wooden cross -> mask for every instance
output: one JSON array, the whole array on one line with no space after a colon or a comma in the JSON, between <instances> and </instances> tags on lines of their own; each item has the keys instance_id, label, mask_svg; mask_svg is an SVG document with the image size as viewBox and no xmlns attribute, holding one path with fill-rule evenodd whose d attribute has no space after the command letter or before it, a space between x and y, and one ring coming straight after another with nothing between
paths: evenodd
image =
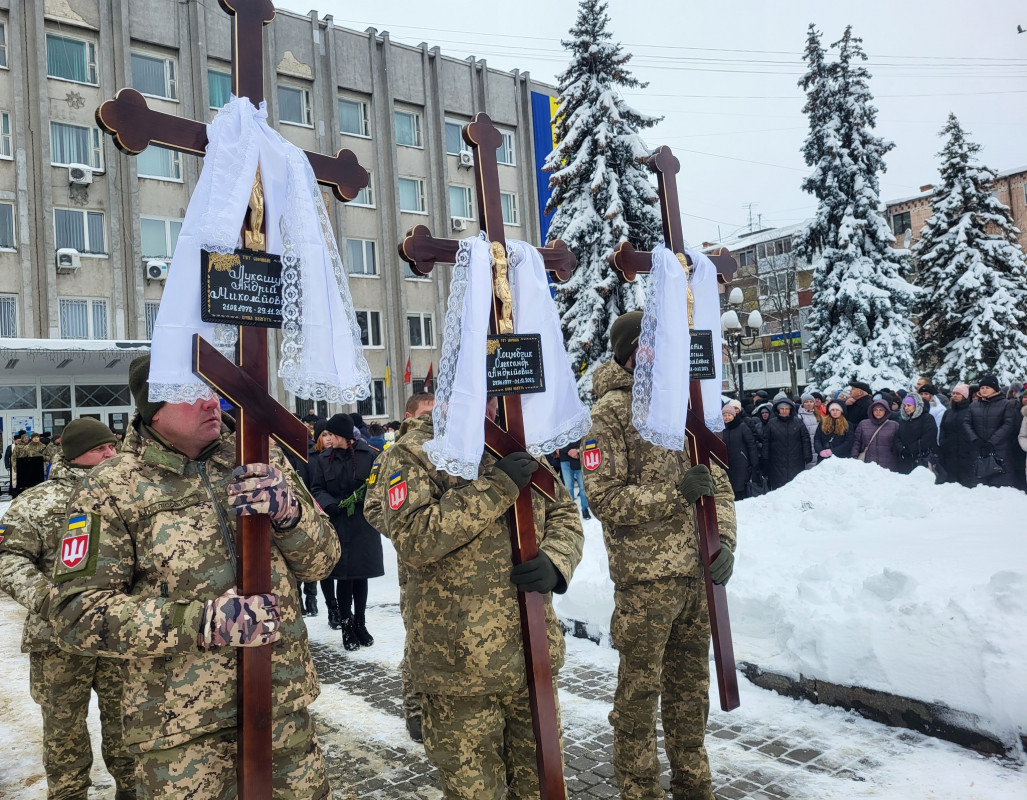
<instances>
[{"instance_id":1,"label":"wooden cross","mask_svg":"<svg viewBox=\"0 0 1027 800\"><path fill-rule=\"evenodd\" d=\"M564 777L543 594L535 592L517 592L541 794L542 800L562 800L567 797ZM463 138L473 151L480 227L492 244L494 252L505 261L506 252L496 151L502 144L502 135L486 114L480 113L463 130ZM541 467L533 473L531 483L521 490L510 514L513 561L517 564L536 558L538 551L532 506L532 487L554 500L555 486L552 474ZM399 246L399 254L420 275L428 275L436 263L455 263L459 241L434 238L425 226L416 226ZM486 419L486 447L498 457L526 449L521 402L519 395L506 395L501 398L506 429ZM490 324L492 334L513 332L504 329L510 322L509 287L504 270L502 275L493 274L493 303ZM540 250L548 272L566 281L576 265L576 259L564 242L558 240Z\"/></svg>"},{"instance_id":2,"label":"wooden cross","mask_svg":"<svg viewBox=\"0 0 1027 800\"><path fill-rule=\"evenodd\" d=\"M716 507L713 498L704 497L700 499L697 517L700 549L710 620L721 708L728 712L739 706L738 687L725 587L712 582L708 567L721 551ZM648 160L649 167L657 176L665 245L674 253L684 255L684 242L681 226L675 175L679 172L680 164L669 147L663 146ZM686 427L689 452L693 465L718 463L726 472L728 463L726 443L706 427L700 380L690 380L690 398ZM636 251L628 242L622 242L610 259L611 265L620 272L623 279L632 281L638 273L649 273L652 262L652 252ZM719 281L728 283L738 266L724 248L711 257L717 269Z\"/></svg>"},{"instance_id":3,"label":"wooden cross","mask_svg":"<svg viewBox=\"0 0 1027 800\"><path fill-rule=\"evenodd\" d=\"M306 461L306 427L268 394L267 330L240 325L236 366L200 337L193 336L193 369L195 374L237 407L237 463L266 463L269 458L269 436ZM271 646L238 648L238 746L237 773L239 797L243 800L270 800L272 789L272 745ZM113 136L116 146L129 155L139 154L151 143L202 156L207 146L206 124L149 110L142 95L131 89L123 89L96 110L97 125ZM232 92L237 97L245 97L257 107L264 100L262 31L275 17L272 0L218 0L223 10L232 16ZM239 517L236 530L237 588L244 595L271 592L270 555L270 521L266 515ZM351 200L368 184L369 176L349 150L341 150L333 157L312 153L306 154L319 183L331 187L339 200ZM243 239L248 250L264 250L263 190L258 169Z\"/></svg>"}]
</instances>

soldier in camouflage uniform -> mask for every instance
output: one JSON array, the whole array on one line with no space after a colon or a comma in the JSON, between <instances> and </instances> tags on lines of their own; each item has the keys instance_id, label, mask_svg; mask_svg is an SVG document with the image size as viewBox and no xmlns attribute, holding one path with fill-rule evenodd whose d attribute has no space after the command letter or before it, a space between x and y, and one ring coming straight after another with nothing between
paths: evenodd
<instances>
[{"instance_id":1,"label":"soldier in camouflage uniform","mask_svg":"<svg viewBox=\"0 0 1027 800\"><path fill-rule=\"evenodd\" d=\"M123 745L121 718L122 680L118 660L66 653L59 649L46 616L53 568L65 530L65 511L68 500L80 482L96 464L115 455L115 436L98 420L83 418L69 424L63 452L56 457L48 481L25 491L11 505L0 524L0 588L28 609L21 650L30 654L30 694L41 707L43 721L43 759L48 785L48 800L85 800L91 782L92 748L86 722L91 692L95 689L100 709L103 759L117 786L117 800L135 799L134 760Z\"/></svg>"},{"instance_id":2,"label":"soldier in camouflage uniform","mask_svg":"<svg viewBox=\"0 0 1027 800\"><path fill-rule=\"evenodd\" d=\"M63 647L122 659L125 681L123 704L125 743L137 757L137 788L141 799L227 800L236 796L237 647L271 644L274 755L273 794L274 800L322 800L330 795L322 756L307 708L319 693L295 581L316 581L329 573L340 555L338 538L280 451L272 447L271 463L235 467L236 442L231 419L222 419L217 399L162 404L148 401L148 356L132 362L129 381L138 409L120 453L92 472L69 501L66 542L70 556L56 561L52 618ZM235 593L236 559L231 521L236 514L267 513L272 525L271 570L273 594L243 596Z\"/></svg>"},{"instance_id":3,"label":"soldier in camouflage uniform","mask_svg":"<svg viewBox=\"0 0 1027 800\"><path fill-rule=\"evenodd\" d=\"M656 742L656 706L661 703L666 750L671 766L671 788L674 800L713 800L710 769L704 743L708 706L710 630L699 553L695 503L702 495L715 497L723 550L710 567L714 582L724 583L731 574L736 538L733 492L726 471L715 464L711 473L704 465L691 466L687 453L670 451L645 441L632 425L633 370L642 312L629 312L616 320L610 334L615 359L596 369L593 384L599 399L592 411L593 427L582 444L585 485L592 509L603 525L611 578L615 585L615 608L611 623L611 638L621 657L611 723L614 730L614 770L624 800L663 800Z\"/></svg>"},{"instance_id":4,"label":"soldier in camouflage uniform","mask_svg":"<svg viewBox=\"0 0 1027 800\"><path fill-rule=\"evenodd\" d=\"M39 432L32 432L30 441L15 446L12 452L12 483L16 485L19 493L38 484L30 483L24 472L20 477L18 473L18 461L28 458L43 457L43 467L45 476L45 465L47 460L47 447L42 443Z\"/></svg>"},{"instance_id":5,"label":"soldier in camouflage uniform","mask_svg":"<svg viewBox=\"0 0 1027 800\"><path fill-rule=\"evenodd\" d=\"M408 575L405 588L407 633L405 653L413 690L422 694L424 744L429 759L439 771L444 797L475 800L538 798L539 790L516 591L563 592L582 554L583 534L576 506L558 480L556 501L533 492L534 515L540 550L538 558L512 568L510 530L506 514L538 463L524 452L497 461L488 451L482 456L478 479L470 481L436 470L423 451L423 444L434 436L430 415L407 419L404 435L384 453L365 500L365 517L392 541ZM554 673L563 664L564 640L548 595L546 613Z\"/></svg>"}]
</instances>

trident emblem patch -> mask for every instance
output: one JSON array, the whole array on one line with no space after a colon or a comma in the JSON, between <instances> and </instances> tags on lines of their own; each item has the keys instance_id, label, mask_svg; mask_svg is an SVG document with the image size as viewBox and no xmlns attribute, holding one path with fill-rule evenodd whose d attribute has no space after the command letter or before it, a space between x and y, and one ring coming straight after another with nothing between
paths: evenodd
<instances>
[{"instance_id":1,"label":"trident emblem patch","mask_svg":"<svg viewBox=\"0 0 1027 800\"><path fill-rule=\"evenodd\" d=\"M396 472L390 477L389 482L388 497L389 505L392 510L398 510L404 503L407 497L407 487L401 472Z\"/></svg>"},{"instance_id":2,"label":"trident emblem patch","mask_svg":"<svg viewBox=\"0 0 1027 800\"><path fill-rule=\"evenodd\" d=\"M89 531L85 529L88 515L81 514L69 518L68 535L62 540L60 554L61 563L69 570L74 570L84 565L87 556L90 536Z\"/></svg>"},{"instance_id":3,"label":"trident emblem patch","mask_svg":"<svg viewBox=\"0 0 1027 800\"><path fill-rule=\"evenodd\" d=\"M602 461L602 456L600 448L595 440L590 440L585 442L582 452L582 462L587 470L593 471L599 467Z\"/></svg>"}]
</instances>

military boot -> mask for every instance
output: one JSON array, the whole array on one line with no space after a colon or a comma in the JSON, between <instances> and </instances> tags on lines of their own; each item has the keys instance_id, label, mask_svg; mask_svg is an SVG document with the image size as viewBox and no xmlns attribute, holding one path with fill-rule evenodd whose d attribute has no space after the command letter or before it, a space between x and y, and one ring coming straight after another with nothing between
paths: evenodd
<instances>
[{"instance_id":1,"label":"military boot","mask_svg":"<svg viewBox=\"0 0 1027 800\"><path fill-rule=\"evenodd\" d=\"M334 630L339 630L342 626L342 619L340 610L337 601L328 600L326 603L328 611L328 619L329 627Z\"/></svg>"},{"instance_id":2,"label":"military boot","mask_svg":"<svg viewBox=\"0 0 1027 800\"><path fill-rule=\"evenodd\" d=\"M354 634L361 647L371 647L374 643L374 639L369 633L366 627L364 616L357 616L354 620Z\"/></svg>"},{"instance_id":3,"label":"military boot","mask_svg":"<svg viewBox=\"0 0 1027 800\"><path fill-rule=\"evenodd\" d=\"M405 721L409 736L414 742L421 743L423 742L422 720L420 716L409 716Z\"/></svg>"},{"instance_id":4,"label":"military boot","mask_svg":"<svg viewBox=\"0 0 1027 800\"><path fill-rule=\"evenodd\" d=\"M304 602L305 600L303 616L308 616L312 617L318 615L318 607L316 595L305 595Z\"/></svg>"},{"instance_id":5,"label":"military boot","mask_svg":"<svg viewBox=\"0 0 1027 800\"><path fill-rule=\"evenodd\" d=\"M356 635L354 621L352 617L348 616L343 618L341 626L342 630L342 639L344 648L349 651L353 651L358 650L361 644Z\"/></svg>"}]
</instances>

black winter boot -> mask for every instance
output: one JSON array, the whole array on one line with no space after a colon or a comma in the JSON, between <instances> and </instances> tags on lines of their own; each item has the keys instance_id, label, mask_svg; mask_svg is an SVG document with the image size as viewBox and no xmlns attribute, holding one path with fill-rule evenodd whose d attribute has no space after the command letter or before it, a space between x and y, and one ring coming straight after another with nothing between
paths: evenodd
<instances>
[{"instance_id":1,"label":"black winter boot","mask_svg":"<svg viewBox=\"0 0 1027 800\"><path fill-rule=\"evenodd\" d=\"M318 607L316 595L306 595L303 616L308 616L312 617L318 615Z\"/></svg>"},{"instance_id":2,"label":"black winter boot","mask_svg":"<svg viewBox=\"0 0 1027 800\"><path fill-rule=\"evenodd\" d=\"M361 647L369 647L374 644L374 640L367 630L364 617L360 616L355 618L354 623L354 634Z\"/></svg>"},{"instance_id":3,"label":"black winter boot","mask_svg":"<svg viewBox=\"0 0 1027 800\"><path fill-rule=\"evenodd\" d=\"M342 638L344 648L348 651L353 651L358 650L360 646L360 642L357 637L355 632L354 621L352 617L346 617L341 620Z\"/></svg>"},{"instance_id":4,"label":"black winter boot","mask_svg":"<svg viewBox=\"0 0 1027 800\"><path fill-rule=\"evenodd\" d=\"M339 607L337 602L330 601L326 601L328 612L328 619L329 627L334 630L339 630L342 626L342 619Z\"/></svg>"},{"instance_id":5,"label":"black winter boot","mask_svg":"<svg viewBox=\"0 0 1027 800\"><path fill-rule=\"evenodd\" d=\"M414 742L421 743L423 742L422 720L420 716L411 716L406 718L406 726L410 737Z\"/></svg>"},{"instance_id":6,"label":"black winter boot","mask_svg":"<svg viewBox=\"0 0 1027 800\"><path fill-rule=\"evenodd\" d=\"M592 518L592 516L589 509L585 507L582 511L582 515L584 519L588 520Z\"/></svg>"}]
</instances>

